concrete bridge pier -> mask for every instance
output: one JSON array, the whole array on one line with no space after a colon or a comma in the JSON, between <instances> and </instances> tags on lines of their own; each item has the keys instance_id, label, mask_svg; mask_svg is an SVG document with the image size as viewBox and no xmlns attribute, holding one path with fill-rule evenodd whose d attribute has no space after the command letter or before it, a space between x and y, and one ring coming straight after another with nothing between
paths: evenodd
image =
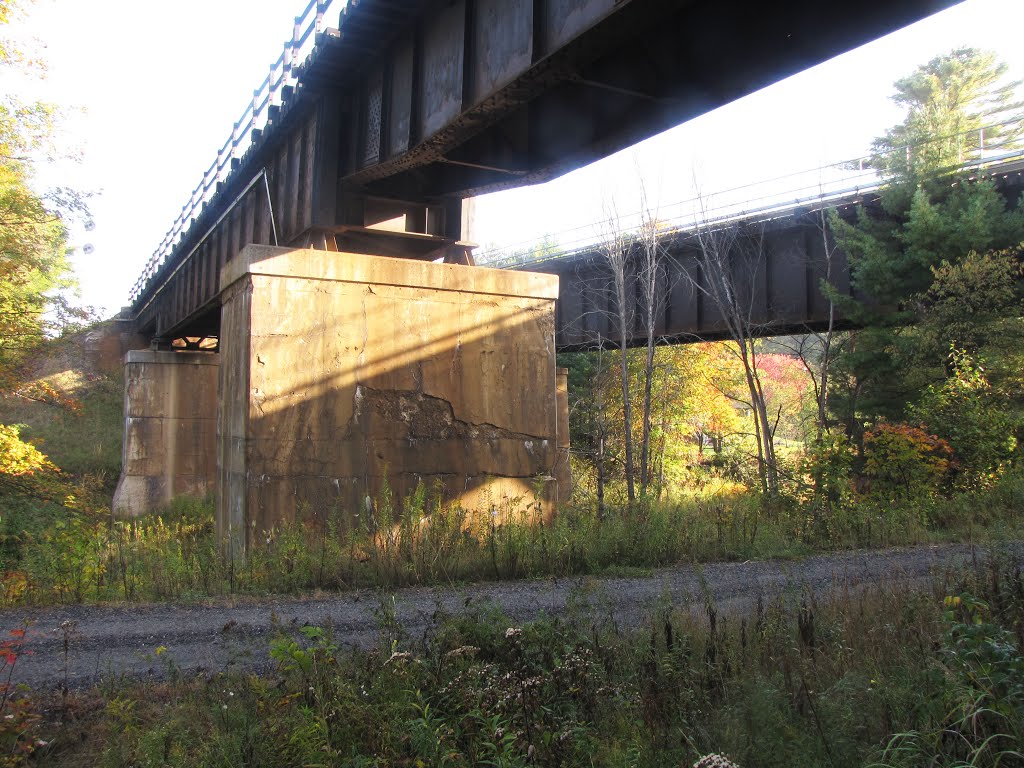
<instances>
[{"instance_id":1,"label":"concrete bridge pier","mask_svg":"<svg viewBox=\"0 0 1024 768\"><path fill-rule=\"evenodd\" d=\"M135 350L127 352L125 359L124 433L122 472L112 503L114 513L131 516L154 511L180 495L205 496L212 490L216 475L215 468L219 354L207 352Z\"/></svg>"},{"instance_id":2,"label":"concrete bridge pier","mask_svg":"<svg viewBox=\"0 0 1024 768\"><path fill-rule=\"evenodd\" d=\"M377 525L385 524L381 501L389 491L395 508L421 484L467 509L502 514L517 510L547 515L567 492L567 398L556 391L554 328L558 277L349 253L333 253L249 245L221 270L222 302L220 341L220 423L217 452L217 530L236 555L281 523L335 514L351 524L370 514Z\"/></svg>"}]
</instances>

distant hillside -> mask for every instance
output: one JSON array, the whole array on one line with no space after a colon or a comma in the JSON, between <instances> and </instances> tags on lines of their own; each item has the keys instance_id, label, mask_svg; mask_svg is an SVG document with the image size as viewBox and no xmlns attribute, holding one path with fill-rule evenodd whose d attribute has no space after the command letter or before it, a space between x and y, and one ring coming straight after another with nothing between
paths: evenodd
<instances>
[{"instance_id":1,"label":"distant hillside","mask_svg":"<svg viewBox=\"0 0 1024 768\"><path fill-rule=\"evenodd\" d=\"M104 321L82 331L50 340L32 353L20 367L15 385L0 393L0 424L23 424L22 437L32 442L66 473L74 475L91 475L99 484L112 490L120 471L123 410L123 383L122 364L123 350L126 344L115 321Z\"/></svg>"}]
</instances>

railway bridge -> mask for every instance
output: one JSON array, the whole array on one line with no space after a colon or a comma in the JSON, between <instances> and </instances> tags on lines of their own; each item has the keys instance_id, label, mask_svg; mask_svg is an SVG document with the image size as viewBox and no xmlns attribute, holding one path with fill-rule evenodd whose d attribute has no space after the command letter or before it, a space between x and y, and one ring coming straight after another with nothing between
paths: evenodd
<instances>
[{"instance_id":1,"label":"railway bridge","mask_svg":"<svg viewBox=\"0 0 1024 768\"><path fill-rule=\"evenodd\" d=\"M234 553L281 521L342 510L379 514L375 501L387 492L400 499L421 483L471 508L547 514L567 485L567 397L554 365L558 275L474 268L462 201L475 195L552 178L951 5L951 0L842 0L824 5L814 0L752 5L732 0L351 0L309 0L282 52L136 284L122 318L148 347L127 354L124 467L113 507L124 515L146 511L180 493L216 493L218 531ZM565 329L568 301L558 314Z\"/></svg>"}]
</instances>

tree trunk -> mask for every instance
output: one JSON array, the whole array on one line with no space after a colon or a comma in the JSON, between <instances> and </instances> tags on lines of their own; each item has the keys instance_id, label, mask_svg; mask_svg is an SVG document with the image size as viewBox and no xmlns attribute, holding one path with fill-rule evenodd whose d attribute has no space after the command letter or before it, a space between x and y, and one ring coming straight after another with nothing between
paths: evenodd
<instances>
[{"instance_id":1,"label":"tree trunk","mask_svg":"<svg viewBox=\"0 0 1024 768\"><path fill-rule=\"evenodd\" d=\"M632 431L633 418L626 353L627 351L624 332L621 337L620 348L620 359L621 383L623 402L625 473L627 488L627 501L632 505L636 500L634 477L634 451Z\"/></svg>"},{"instance_id":2,"label":"tree trunk","mask_svg":"<svg viewBox=\"0 0 1024 768\"><path fill-rule=\"evenodd\" d=\"M650 442L652 429L651 423L652 396L655 349L653 338L653 321L652 319L648 329L648 341L646 353L644 372L643 422L642 429L641 460L640 464L641 472L641 496L646 494L651 479L650 464Z\"/></svg>"},{"instance_id":3,"label":"tree trunk","mask_svg":"<svg viewBox=\"0 0 1024 768\"><path fill-rule=\"evenodd\" d=\"M817 440L821 440L827 428L828 386L831 360L830 355L835 323L835 303L830 297L829 304L827 329L822 337L822 354L819 369L817 400L818 411L817 418ZM821 228L826 264L825 284L831 286L834 249L829 242L826 215L823 210L821 214Z\"/></svg>"},{"instance_id":4,"label":"tree trunk","mask_svg":"<svg viewBox=\"0 0 1024 768\"><path fill-rule=\"evenodd\" d=\"M624 265L620 259L615 275L619 340L621 384L623 407L625 467L625 475L627 487L627 497L630 507L634 504L636 499L634 477L634 451L632 430L633 418L627 356L628 344L627 318Z\"/></svg>"},{"instance_id":5,"label":"tree trunk","mask_svg":"<svg viewBox=\"0 0 1024 768\"><path fill-rule=\"evenodd\" d=\"M651 456L652 414L652 398L655 352L656 319L661 303L658 291L659 257L661 249L657 218L649 209L646 189L641 186L642 217L640 240L641 271L640 280L645 305L644 328L646 340L643 389L641 453L640 470L641 497L646 496L652 479Z\"/></svg>"},{"instance_id":6,"label":"tree trunk","mask_svg":"<svg viewBox=\"0 0 1024 768\"><path fill-rule=\"evenodd\" d=\"M599 520L603 520L605 515L605 484L606 480L605 465L605 442L607 430L606 419L606 407L603 396L604 358L604 351L599 337L597 351L598 364L595 376L596 385L594 389L596 396L596 428L597 448L595 458L597 477L597 515Z\"/></svg>"}]
</instances>

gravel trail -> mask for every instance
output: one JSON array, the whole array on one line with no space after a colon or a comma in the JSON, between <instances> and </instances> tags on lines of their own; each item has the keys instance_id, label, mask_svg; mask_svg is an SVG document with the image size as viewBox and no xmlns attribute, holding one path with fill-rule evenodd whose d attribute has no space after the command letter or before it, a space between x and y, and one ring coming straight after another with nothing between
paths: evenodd
<instances>
[{"instance_id":1,"label":"gravel trail","mask_svg":"<svg viewBox=\"0 0 1024 768\"><path fill-rule=\"evenodd\" d=\"M639 625L667 595L676 607L701 607L709 594L721 615L751 610L759 597L767 601L787 591L811 591L820 596L834 590L878 584L920 584L935 571L986 558L988 550L967 545L943 545L814 556L798 561L756 561L680 566L657 570L651 576L623 578L566 578L379 591L365 590L307 598L223 599L201 605L135 604L10 610L0 613L1 636L31 621L25 649L33 652L19 657L14 679L38 690L57 689L65 679L62 621L76 621L67 655L66 676L70 687L90 686L112 676L162 677L169 659L184 673L213 672L236 668L263 670L269 667L268 642L279 627L332 624L336 641L343 646L371 647L380 639L381 617L391 611L412 641L429 631L438 612L455 613L477 606L497 605L513 622L563 614L568 610L625 627ZM1024 558L1024 542L1005 547L1014 558ZM168 650L158 658L154 652L161 645Z\"/></svg>"}]
</instances>

